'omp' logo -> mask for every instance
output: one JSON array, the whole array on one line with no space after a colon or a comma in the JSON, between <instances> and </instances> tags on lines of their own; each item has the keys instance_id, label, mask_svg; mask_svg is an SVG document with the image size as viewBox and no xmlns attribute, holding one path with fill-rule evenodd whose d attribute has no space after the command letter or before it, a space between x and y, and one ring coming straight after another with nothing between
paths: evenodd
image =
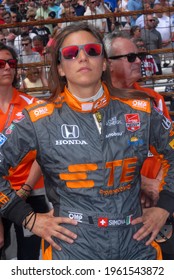
<instances>
[{"instance_id":1,"label":"'omp' logo","mask_svg":"<svg viewBox=\"0 0 174 280\"><path fill-rule=\"evenodd\" d=\"M70 212L69 210L69 218L72 219L73 219L79 222L82 222L83 216L83 214L82 213Z\"/></svg>"},{"instance_id":2,"label":"'omp' logo","mask_svg":"<svg viewBox=\"0 0 174 280\"><path fill-rule=\"evenodd\" d=\"M61 127L61 129L62 135L64 139L74 139L79 138L79 129L77 125L69 125L63 124Z\"/></svg>"},{"instance_id":3,"label":"'omp' logo","mask_svg":"<svg viewBox=\"0 0 174 280\"><path fill-rule=\"evenodd\" d=\"M133 100L132 104L133 106L134 107L144 109L146 109L147 105L147 102L146 101L138 100Z\"/></svg>"},{"instance_id":4,"label":"'omp' logo","mask_svg":"<svg viewBox=\"0 0 174 280\"><path fill-rule=\"evenodd\" d=\"M47 107L43 107L41 108L35 109L33 112L36 117L37 117L44 114L48 112L48 111Z\"/></svg>"}]
</instances>

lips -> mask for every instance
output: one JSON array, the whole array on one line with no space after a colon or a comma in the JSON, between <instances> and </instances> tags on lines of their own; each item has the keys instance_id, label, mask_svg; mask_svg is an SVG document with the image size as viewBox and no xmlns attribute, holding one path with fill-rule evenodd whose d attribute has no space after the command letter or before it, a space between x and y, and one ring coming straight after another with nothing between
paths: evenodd
<instances>
[{"instance_id":1,"label":"lips","mask_svg":"<svg viewBox=\"0 0 174 280\"><path fill-rule=\"evenodd\" d=\"M81 68L76 72L87 72L91 71L91 69L87 67L83 67Z\"/></svg>"}]
</instances>

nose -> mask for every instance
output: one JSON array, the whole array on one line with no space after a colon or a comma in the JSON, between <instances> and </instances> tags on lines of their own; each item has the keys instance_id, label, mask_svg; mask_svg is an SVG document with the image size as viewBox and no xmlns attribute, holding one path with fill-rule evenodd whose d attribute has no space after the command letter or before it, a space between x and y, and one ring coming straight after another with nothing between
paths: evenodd
<instances>
[{"instance_id":1,"label":"nose","mask_svg":"<svg viewBox=\"0 0 174 280\"><path fill-rule=\"evenodd\" d=\"M5 69L10 69L10 67L8 63L9 62L6 62L5 67Z\"/></svg>"},{"instance_id":2,"label":"nose","mask_svg":"<svg viewBox=\"0 0 174 280\"><path fill-rule=\"evenodd\" d=\"M79 50L78 59L81 60L87 60L87 55L84 50L85 49L81 49Z\"/></svg>"}]
</instances>

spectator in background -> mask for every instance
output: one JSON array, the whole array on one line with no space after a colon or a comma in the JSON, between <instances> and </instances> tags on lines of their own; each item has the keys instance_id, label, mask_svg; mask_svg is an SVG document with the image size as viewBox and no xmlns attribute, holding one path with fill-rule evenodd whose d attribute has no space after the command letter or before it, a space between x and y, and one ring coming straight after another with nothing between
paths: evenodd
<instances>
[{"instance_id":1,"label":"spectator in background","mask_svg":"<svg viewBox=\"0 0 174 280\"><path fill-rule=\"evenodd\" d=\"M52 12L52 11L55 12L55 18L59 18L59 12L61 9L61 7L59 5L55 4L55 0L48 0L49 5L48 6L49 11Z\"/></svg>"},{"instance_id":2,"label":"spectator in background","mask_svg":"<svg viewBox=\"0 0 174 280\"><path fill-rule=\"evenodd\" d=\"M86 4L87 4L86 10L84 14L84 16L91 15L95 15L100 14L102 13L98 10L97 9L97 4L96 0L87 0ZM106 29L106 19L104 18L100 18L102 19L91 19L86 21L88 22L86 23L91 24L97 28L100 32L104 34Z\"/></svg>"},{"instance_id":3,"label":"spectator in background","mask_svg":"<svg viewBox=\"0 0 174 280\"><path fill-rule=\"evenodd\" d=\"M127 7L128 11L134 11L143 10L143 1L141 0L129 0L127 4ZM136 15L138 14L130 16L130 22L131 26L134 26L136 22L136 19L141 15Z\"/></svg>"},{"instance_id":4,"label":"spectator in background","mask_svg":"<svg viewBox=\"0 0 174 280\"><path fill-rule=\"evenodd\" d=\"M6 10L3 14L4 23L7 24L11 24L12 22L11 13L7 11Z\"/></svg>"},{"instance_id":5,"label":"spectator in background","mask_svg":"<svg viewBox=\"0 0 174 280\"><path fill-rule=\"evenodd\" d=\"M64 10L68 9L69 7L70 9L71 1L72 0L62 0L61 4L60 5L61 10L60 10L58 14L58 18L62 18L61 17L64 12Z\"/></svg>"},{"instance_id":6,"label":"spectator in background","mask_svg":"<svg viewBox=\"0 0 174 280\"><path fill-rule=\"evenodd\" d=\"M3 18L3 15L5 10L4 5L0 4L0 24L4 24L5 22Z\"/></svg>"},{"instance_id":7,"label":"spectator in background","mask_svg":"<svg viewBox=\"0 0 174 280\"><path fill-rule=\"evenodd\" d=\"M118 10L119 12L123 12L128 11L127 7L128 1L129 0L119 0L118 3ZM122 17L118 18L118 20L121 24L123 28L125 25L130 23L130 18L127 16L120 16Z\"/></svg>"},{"instance_id":8,"label":"spectator in background","mask_svg":"<svg viewBox=\"0 0 174 280\"><path fill-rule=\"evenodd\" d=\"M135 24L136 26L137 24L140 28L144 28L145 24L145 15L143 14L141 15L136 19ZM153 1L149 0L145 0L147 1L143 1L143 10L147 10L151 9L151 2Z\"/></svg>"},{"instance_id":9,"label":"spectator in background","mask_svg":"<svg viewBox=\"0 0 174 280\"><path fill-rule=\"evenodd\" d=\"M36 11L32 9L31 11L31 9L27 11L26 16L26 20L28 21L32 21L30 22L36 21L35 16L36 18ZM31 32L33 28L33 26L34 24L31 25L27 28L29 28L29 32Z\"/></svg>"},{"instance_id":10,"label":"spectator in background","mask_svg":"<svg viewBox=\"0 0 174 280\"><path fill-rule=\"evenodd\" d=\"M142 38L139 38L132 40L135 44L137 46L138 52L143 52L147 54L142 58L141 63L141 71L142 77L149 77L157 73L158 72L158 68L154 59L152 55L147 53L147 51L145 47L145 44ZM148 81L145 82L148 83Z\"/></svg>"},{"instance_id":11,"label":"spectator in background","mask_svg":"<svg viewBox=\"0 0 174 280\"><path fill-rule=\"evenodd\" d=\"M6 44L6 38L2 31L0 31L0 43Z\"/></svg>"},{"instance_id":12,"label":"spectator in background","mask_svg":"<svg viewBox=\"0 0 174 280\"><path fill-rule=\"evenodd\" d=\"M14 47L14 40L16 37L17 36L16 31L19 32L18 28L14 28L16 27L12 28L4 28L3 32L6 37L7 42L6 42L8 46ZM3 18L5 22L5 24L11 24L12 22L12 20L11 13L7 11L5 11L3 15Z\"/></svg>"},{"instance_id":13,"label":"spectator in background","mask_svg":"<svg viewBox=\"0 0 174 280\"><path fill-rule=\"evenodd\" d=\"M20 15L22 20L26 20L27 16L26 17L27 11L27 4L24 3L24 1L19 1L18 5L19 9L18 12Z\"/></svg>"},{"instance_id":14,"label":"spectator in background","mask_svg":"<svg viewBox=\"0 0 174 280\"><path fill-rule=\"evenodd\" d=\"M21 85L21 89L36 88L40 87L41 89L44 86L48 86L48 83L43 71L42 70L40 67L31 67L27 70L26 74L26 78L23 81ZM34 92L34 94L37 94L42 92Z\"/></svg>"},{"instance_id":15,"label":"spectator in background","mask_svg":"<svg viewBox=\"0 0 174 280\"><path fill-rule=\"evenodd\" d=\"M32 40L32 44L33 46L32 50L39 53L42 58L43 58L44 54L45 56L45 51L44 47L43 38L41 36L37 35L35 35Z\"/></svg>"},{"instance_id":16,"label":"spectator in background","mask_svg":"<svg viewBox=\"0 0 174 280\"><path fill-rule=\"evenodd\" d=\"M29 26L24 26L20 28L21 32L21 34L16 37L14 41L14 46L17 50L19 54L22 50L21 40L23 36L24 37L28 36L32 39L35 35L36 37L36 34L31 32L29 32Z\"/></svg>"},{"instance_id":17,"label":"spectator in background","mask_svg":"<svg viewBox=\"0 0 174 280\"><path fill-rule=\"evenodd\" d=\"M156 49L161 49L162 47L162 38L160 33L155 29L156 23L154 18L152 14L149 14L145 16L145 27L141 29L141 36L145 44L145 46L147 50L148 51ZM159 75L162 74L161 61L160 56L157 54L153 54L153 57L156 63L158 68L158 72L155 74Z\"/></svg>"},{"instance_id":18,"label":"spectator in background","mask_svg":"<svg viewBox=\"0 0 174 280\"><path fill-rule=\"evenodd\" d=\"M161 12L156 12L155 15L158 21L156 28L157 31L160 32L162 40L162 48L167 49L173 48L172 47L172 42L174 39L174 27L172 24L172 19L168 16ZM166 65L168 66L173 58L173 54L171 53L165 53L163 54L164 58L164 66L167 60L169 60L169 63ZM155 4L154 7L156 9L161 9L164 7L160 4Z\"/></svg>"},{"instance_id":19,"label":"spectator in background","mask_svg":"<svg viewBox=\"0 0 174 280\"><path fill-rule=\"evenodd\" d=\"M79 0L72 0L71 3L71 4L75 10L76 16L83 16L86 10L87 9L83 6L85 5L80 5L78 1Z\"/></svg>"},{"instance_id":20,"label":"spectator in background","mask_svg":"<svg viewBox=\"0 0 174 280\"><path fill-rule=\"evenodd\" d=\"M76 16L74 7L73 6L69 6L71 7L66 8L63 10L62 11L61 18L67 20L65 19L70 19L68 18ZM69 21L64 21L66 22L58 23L58 27L62 29L63 28L73 23Z\"/></svg>"},{"instance_id":21,"label":"spectator in background","mask_svg":"<svg viewBox=\"0 0 174 280\"><path fill-rule=\"evenodd\" d=\"M26 37L22 37L21 41L22 49L22 50L19 56L19 63L28 63L41 62L41 58L39 53L32 50L32 39L28 36Z\"/></svg>"},{"instance_id":22,"label":"spectator in background","mask_svg":"<svg viewBox=\"0 0 174 280\"><path fill-rule=\"evenodd\" d=\"M40 2L41 6L36 10L36 19L41 18L39 17L43 17L43 19L49 19L49 15L50 11L48 6L49 6L48 0L41 0ZM52 24L46 24L48 25L44 25L48 28L49 28L51 35L53 31L53 27Z\"/></svg>"},{"instance_id":23,"label":"spectator in background","mask_svg":"<svg viewBox=\"0 0 174 280\"><path fill-rule=\"evenodd\" d=\"M49 40L51 34L49 28L48 28L44 25L37 25L37 21L36 20L36 24L31 30L31 32L37 34L35 35L40 35L38 36L42 37L43 42L44 46L46 46ZM39 21L45 19L41 16L36 18L38 19L37 20Z\"/></svg>"},{"instance_id":24,"label":"spectator in background","mask_svg":"<svg viewBox=\"0 0 174 280\"><path fill-rule=\"evenodd\" d=\"M141 30L139 26L135 25L131 27L130 31L130 35L132 39L133 40L139 38L141 38Z\"/></svg>"}]
</instances>

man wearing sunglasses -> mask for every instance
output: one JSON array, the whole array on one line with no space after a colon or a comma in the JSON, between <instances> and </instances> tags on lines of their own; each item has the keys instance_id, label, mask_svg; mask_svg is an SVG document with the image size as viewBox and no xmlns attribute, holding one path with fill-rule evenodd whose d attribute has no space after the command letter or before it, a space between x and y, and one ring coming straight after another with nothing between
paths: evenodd
<instances>
[{"instance_id":1,"label":"man wearing sunglasses","mask_svg":"<svg viewBox=\"0 0 174 280\"><path fill-rule=\"evenodd\" d=\"M107 53L109 58L109 62L111 74L112 84L117 88L129 88L135 89L146 92L146 93L154 98L157 108L162 111L165 116L170 119L169 113L165 104L163 97L152 89L148 88L141 87L137 82L141 77L141 60L143 57L143 53L138 53L138 49L131 39L130 39L121 32L117 34L108 34L105 38L105 44ZM158 191L160 183L162 179L162 170L160 162L151 153L144 163L143 167L141 171L142 179L142 188L145 194L150 197L150 201L145 201L144 195L142 198L142 202L145 207L149 206L149 202L150 204L155 205L158 199ZM164 253L163 256L164 259Z\"/></svg>"}]
</instances>

